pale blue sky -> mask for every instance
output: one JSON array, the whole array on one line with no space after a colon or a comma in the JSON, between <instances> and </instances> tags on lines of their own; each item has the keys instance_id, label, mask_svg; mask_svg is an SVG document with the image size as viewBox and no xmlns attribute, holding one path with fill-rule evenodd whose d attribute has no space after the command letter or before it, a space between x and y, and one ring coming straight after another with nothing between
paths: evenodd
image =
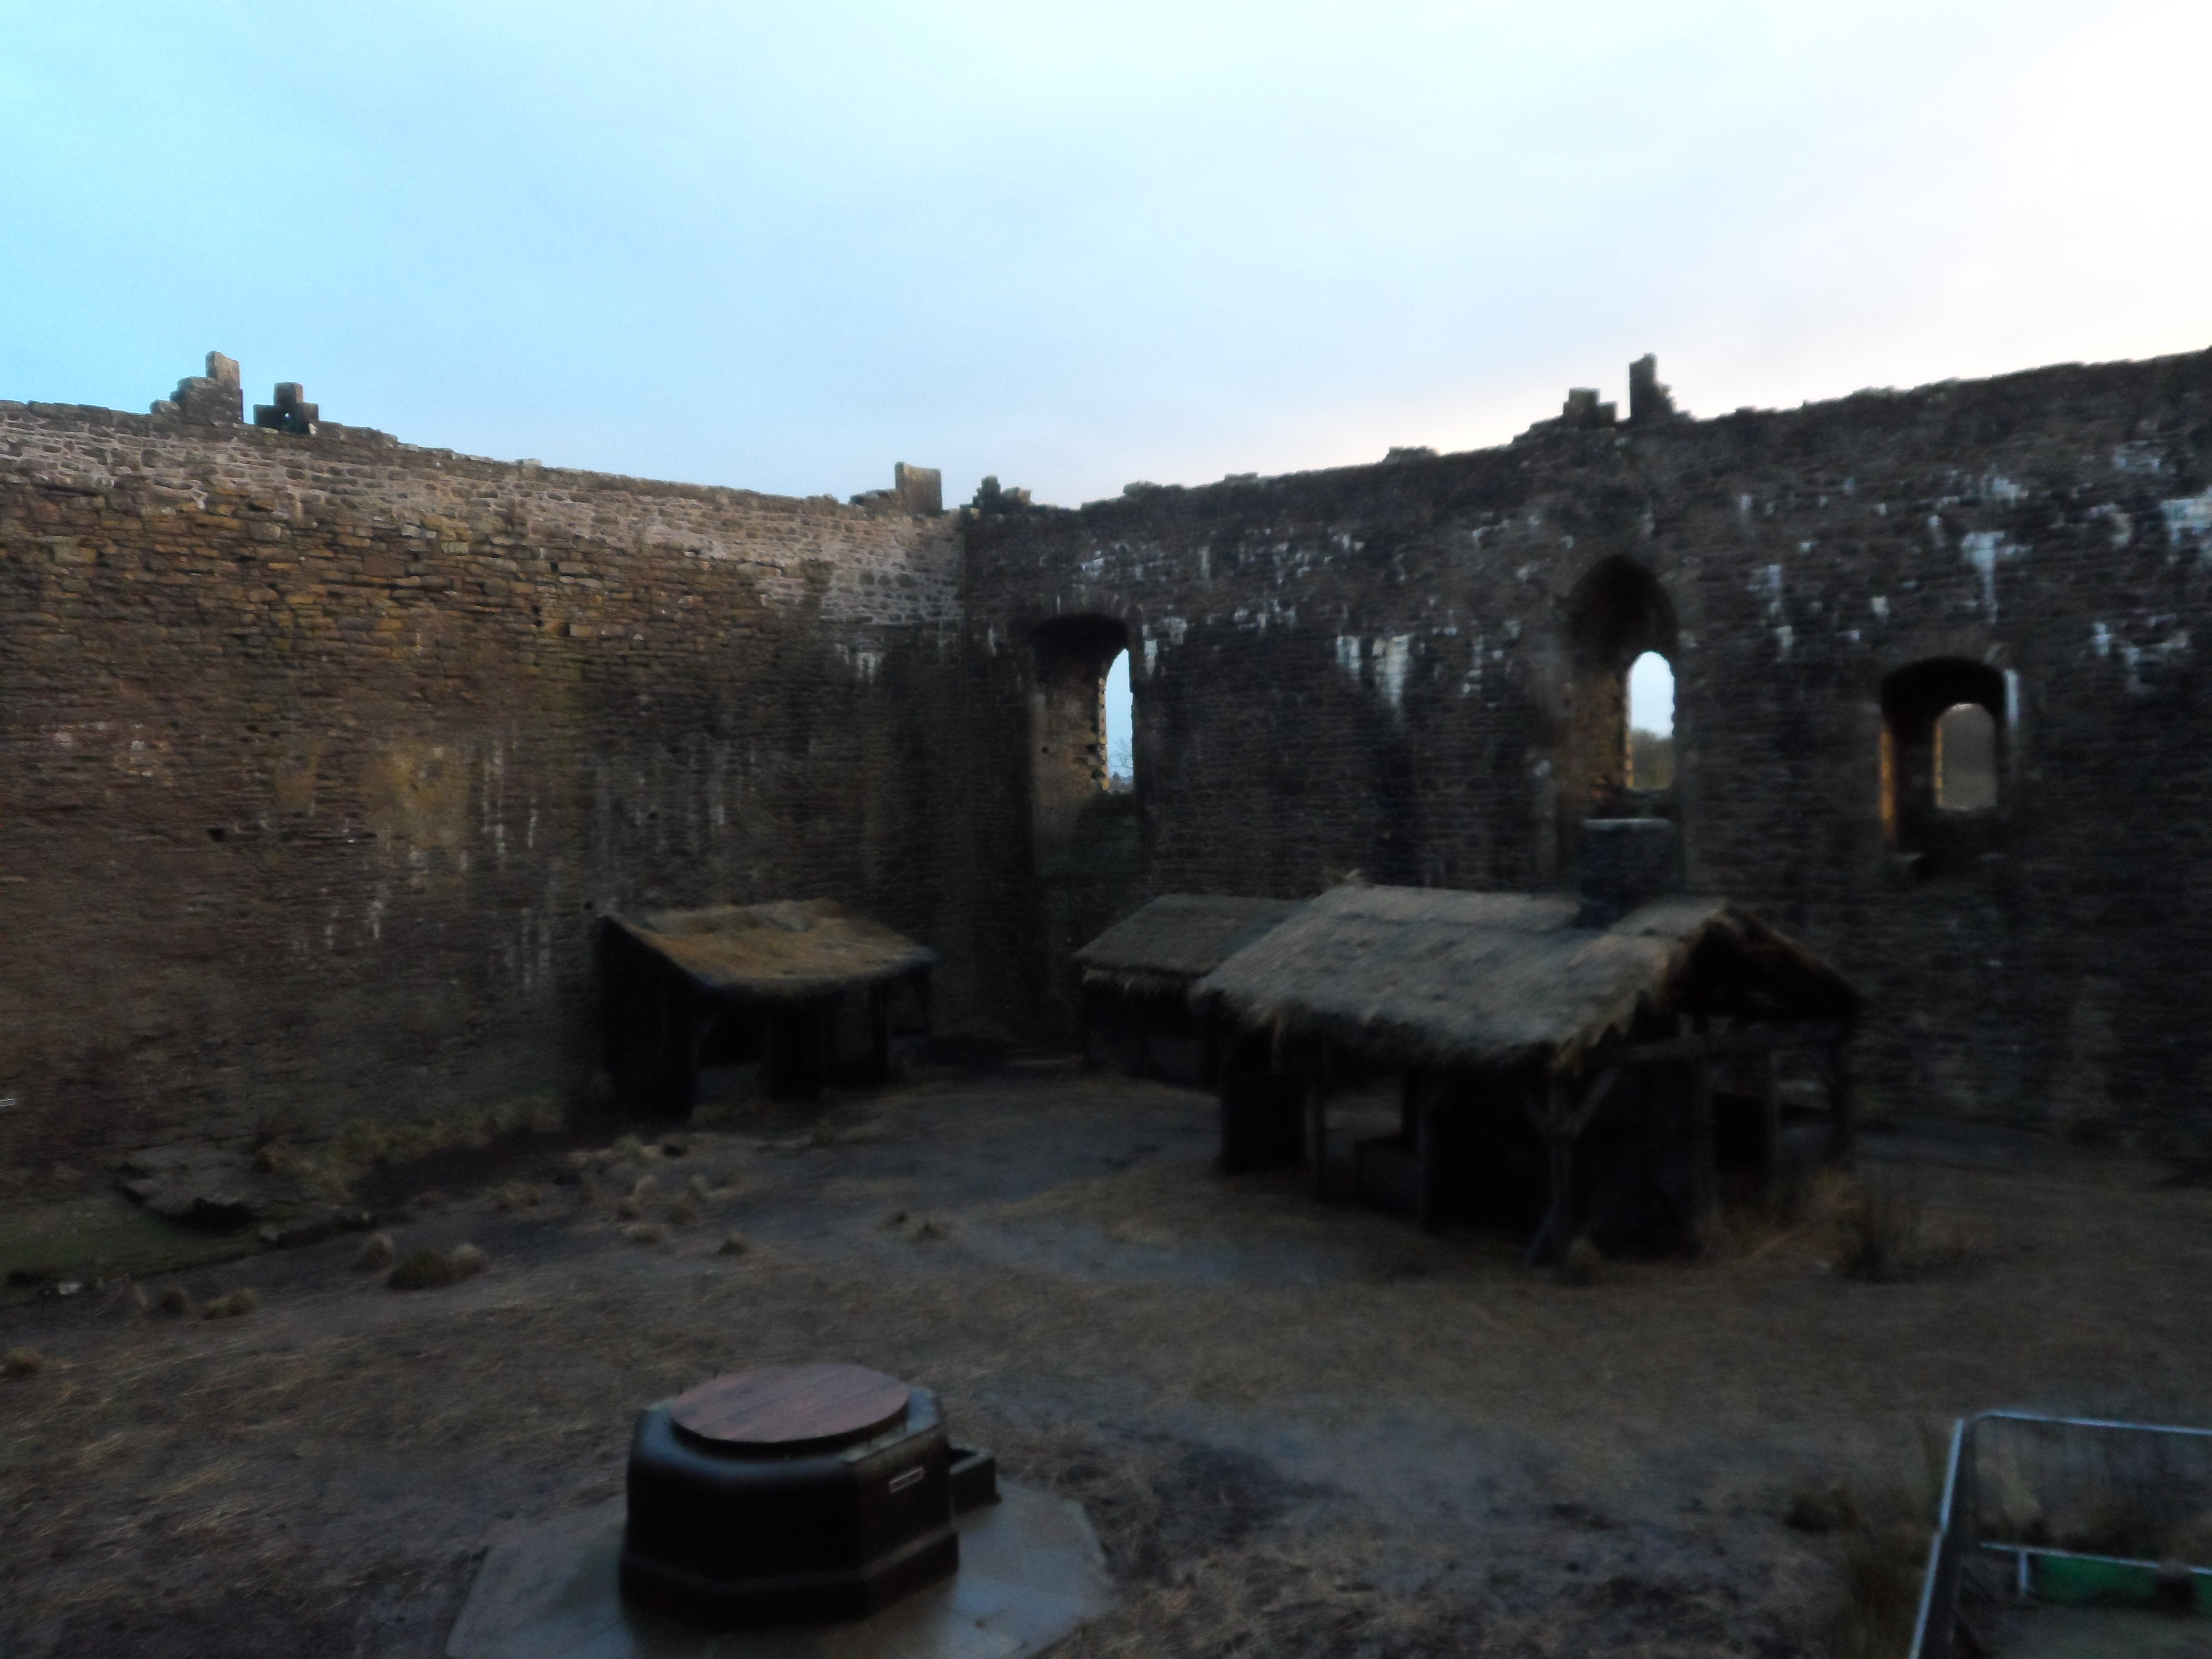
<instances>
[{"instance_id":1,"label":"pale blue sky","mask_svg":"<svg viewBox=\"0 0 2212 1659\"><path fill-rule=\"evenodd\" d=\"M1302 4L736 4L462 0L280 7L210 1L0 0L0 138L9 215L0 242L0 397L144 407L216 347L242 360L252 398L298 379L331 417L464 451L801 494L881 487L896 459L941 466L957 501L986 472L1070 504L1142 479L1187 481L1375 459L1394 443L1461 448L1503 441L1585 383L1621 398L1628 360L1652 349L1684 405L1703 414L2073 360L2148 356L2212 344L2212 223L2203 194L2212 7L2148 0L1854 0L1846 3Z\"/></svg>"}]
</instances>

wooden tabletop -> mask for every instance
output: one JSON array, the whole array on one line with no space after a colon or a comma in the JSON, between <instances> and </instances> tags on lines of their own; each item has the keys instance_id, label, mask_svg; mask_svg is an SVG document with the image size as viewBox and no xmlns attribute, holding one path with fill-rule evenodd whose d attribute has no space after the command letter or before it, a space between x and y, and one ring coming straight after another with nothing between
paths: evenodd
<instances>
[{"instance_id":1,"label":"wooden tabletop","mask_svg":"<svg viewBox=\"0 0 2212 1659\"><path fill-rule=\"evenodd\" d=\"M768 1367L718 1377L677 1397L671 1408L673 1423L689 1433L719 1444L769 1449L842 1443L864 1438L893 1426L906 1416L910 1391L906 1384L875 1370L851 1364L819 1363Z\"/></svg>"}]
</instances>

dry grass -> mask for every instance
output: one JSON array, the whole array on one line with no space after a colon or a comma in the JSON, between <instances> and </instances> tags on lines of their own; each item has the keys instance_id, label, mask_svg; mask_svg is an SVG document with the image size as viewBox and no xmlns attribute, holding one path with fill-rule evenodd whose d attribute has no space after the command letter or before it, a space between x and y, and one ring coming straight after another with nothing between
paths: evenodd
<instances>
[{"instance_id":1,"label":"dry grass","mask_svg":"<svg viewBox=\"0 0 2212 1659\"><path fill-rule=\"evenodd\" d=\"M370 1234L356 1256L354 1265L356 1271L383 1271L390 1268L397 1258L392 1239L388 1233L380 1231Z\"/></svg>"},{"instance_id":2,"label":"dry grass","mask_svg":"<svg viewBox=\"0 0 2212 1659\"><path fill-rule=\"evenodd\" d=\"M732 1231L715 1251L716 1255L726 1257L745 1255L750 1246L741 1233Z\"/></svg>"},{"instance_id":3,"label":"dry grass","mask_svg":"<svg viewBox=\"0 0 2212 1659\"><path fill-rule=\"evenodd\" d=\"M416 1250L393 1267L386 1282L394 1291L446 1288L483 1272L489 1265L487 1254L472 1243L465 1243L447 1252L429 1249Z\"/></svg>"},{"instance_id":4,"label":"dry grass","mask_svg":"<svg viewBox=\"0 0 2212 1659\"><path fill-rule=\"evenodd\" d=\"M19 1378L34 1376L44 1369L46 1363L44 1357L36 1351L27 1347L15 1347L7 1350L0 1358L0 1373L10 1378Z\"/></svg>"},{"instance_id":5,"label":"dry grass","mask_svg":"<svg viewBox=\"0 0 2212 1659\"><path fill-rule=\"evenodd\" d=\"M1605 1258L1593 1241L1586 1236L1578 1236L1571 1243L1559 1269L1560 1282L1573 1286L1586 1286L1596 1284L1604 1275L1607 1265Z\"/></svg>"},{"instance_id":6,"label":"dry grass","mask_svg":"<svg viewBox=\"0 0 2212 1659\"><path fill-rule=\"evenodd\" d=\"M631 1243L644 1246L659 1246L668 1243L669 1231L664 1224L640 1222L624 1230L624 1236Z\"/></svg>"},{"instance_id":7,"label":"dry grass","mask_svg":"<svg viewBox=\"0 0 2212 1659\"><path fill-rule=\"evenodd\" d=\"M699 1199L687 1191L672 1201L665 1213L665 1220L672 1226L686 1226L696 1224L702 1217L702 1207Z\"/></svg>"},{"instance_id":8,"label":"dry grass","mask_svg":"<svg viewBox=\"0 0 2212 1659\"><path fill-rule=\"evenodd\" d=\"M259 1292L250 1287L244 1287L213 1298L202 1305L199 1311L203 1318L219 1319L238 1317L252 1312L260 1306Z\"/></svg>"},{"instance_id":9,"label":"dry grass","mask_svg":"<svg viewBox=\"0 0 2212 1659\"><path fill-rule=\"evenodd\" d=\"M1954 1262L1965 1253L1960 1239L1940 1240L1930 1224L1921 1182L1912 1171L1891 1169L1860 1176L1842 1195L1838 1212L1841 1241L1836 1261L1838 1270L1847 1277L1870 1284L1892 1284Z\"/></svg>"}]
</instances>

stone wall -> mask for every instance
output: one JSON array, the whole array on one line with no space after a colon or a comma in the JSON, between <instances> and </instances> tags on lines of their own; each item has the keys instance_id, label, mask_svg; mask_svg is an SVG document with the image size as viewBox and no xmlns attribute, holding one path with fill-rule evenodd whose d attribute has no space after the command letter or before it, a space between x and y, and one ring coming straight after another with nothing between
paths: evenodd
<instances>
[{"instance_id":1,"label":"stone wall","mask_svg":"<svg viewBox=\"0 0 2212 1659\"><path fill-rule=\"evenodd\" d=\"M1676 669L1678 783L1653 809L1680 819L1686 881L1750 902L1838 960L1870 995L1863 1048L1875 1094L1898 1105L2118 1130L2186 1127L2212 1083L2199 1024L2212 990L2201 946L2212 912L2212 725L2197 656L2212 623L2212 353L2137 364L2072 367L1699 422L1675 414L1649 372L1629 422L1587 396L1508 447L1448 458L1404 451L1378 466L1132 493L1071 513L1012 506L969 526L970 633L1018 665L1038 626L1091 615L1122 623L1133 642L1142 892L1180 890L1299 896L1351 867L1378 881L1529 889L1567 880L1576 824L1618 804L1618 768L1590 732L1618 716L1618 651L1665 649ZM1896 669L1948 659L2002 677L2001 805L1942 858L1884 834L1882 684Z\"/></svg>"},{"instance_id":2,"label":"stone wall","mask_svg":"<svg viewBox=\"0 0 2212 1659\"><path fill-rule=\"evenodd\" d=\"M854 507L485 461L317 422L312 432L240 424L236 369L219 359L152 416L0 403L0 1164L99 1164L112 1150L184 1135L311 1134L356 1117L409 1116L573 1087L595 1063L592 933L607 909L828 894L856 905L943 951L939 1006L956 1017L995 994L977 981L975 902L1022 878L1019 793L997 792L1012 819L978 853L993 793L973 770L988 698L960 638L962 551L957 519L911 510L935 487L927 474Z\"/></svg>"},{"instance_id":3,"label":"stone wall","mask_svg":"<svg viewBox=\"0 0 2212 1659\"><path fill-rule=\"evenodd\" d=\"M1067 950L1154 891L1304 895L1352 868L1379 881L1531 890L1570 880L1582 820L1621 810L1674 817L1687 884L1742 898L1835 957L1870 995L1862 1051L1875 1094L1893 1104L2121 1132L2187 1130L2212 1080L2196 1025L2212 988L2199 943L2212 925L2212 731L2197 655L2212 622L2212 353L1689 420L1641 364L1626 422L1588 393L1506 448L1192 489L1149 487L1072 512L991 486L955 517L920 469L847 506L478 460L327 424L295 388L248 427L235 367L219 358L149 416L0 403L0 1166L66 1163L177 1136L301 1133L574 1087L594 1062L591 936L607 909L826 893L860 907L944 951L940 1008L1022 1031L1068 1030ZM2000 717L1998 808L1955 821L1923 812L1929 732L1906 694L1978 702ZM1620 671L1648 647L1677 670L1677 782L1656 798L1627 789L1620 742ZM1126 639L1136 683L1136 792L1096 794L1094 673Z\"/></svg>"}]
</instances>

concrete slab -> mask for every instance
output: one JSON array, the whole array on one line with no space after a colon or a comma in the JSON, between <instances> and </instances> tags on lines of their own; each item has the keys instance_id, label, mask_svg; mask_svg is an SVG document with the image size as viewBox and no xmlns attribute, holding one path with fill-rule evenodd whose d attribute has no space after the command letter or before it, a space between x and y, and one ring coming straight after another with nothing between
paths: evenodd
<instances>
[{"instance_id":1,"label":"concrete slab","mask_svg":"<svg viewBox=\"0 0 2212 1659\"><path fill-rule=\"evenodd\" d=\"M447 1659L1030 1659L1057 1644L1113 1604L1114 1595L1095 1534L1079 1504L1002 1480L1002 1502L969 1511L959 1519L962 1565L955 1578L924 1589L866 1620L840 1625L708 1633L623 1604L617 1580L625 1502L619 1497L588 1510L507 1532L489 1549L445 1650Z\"/></svg>"}]
</instances>

